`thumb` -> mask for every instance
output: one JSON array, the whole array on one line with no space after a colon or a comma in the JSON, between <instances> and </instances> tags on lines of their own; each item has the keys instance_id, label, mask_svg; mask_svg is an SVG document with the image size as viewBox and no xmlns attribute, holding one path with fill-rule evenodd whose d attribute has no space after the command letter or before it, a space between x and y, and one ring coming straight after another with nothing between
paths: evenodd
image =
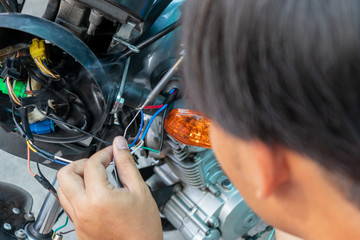
<instances>
[{"instance_id":1,"label":"thumb","mask_svg":"<svg viewBox=\"0 0 360 240\"><path fill-rule=\"evenodd\" d=\"M115 137L113 144L113 154L118 174L120 180L124 186L126 188L130 191L137 191L144 182L137 168L133 157L130 153L126 139L122 137Z\"/></svg>"}]
</instances>

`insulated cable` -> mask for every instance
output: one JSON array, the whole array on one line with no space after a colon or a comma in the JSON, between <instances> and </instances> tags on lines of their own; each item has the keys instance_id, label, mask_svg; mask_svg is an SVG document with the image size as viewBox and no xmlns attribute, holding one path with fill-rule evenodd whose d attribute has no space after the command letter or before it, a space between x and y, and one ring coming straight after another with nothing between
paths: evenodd
<instances>
[{"instance_id":1,"label":"insulated cable","mask_svg":"<svg viewBox=\"0 0 360 240\"><path fill-rule=\"evenodd\" d=\"M165 105L154 105L152 106L148 106L144 107L144 110L158 109L164 106Z\"/></svg>"},{"instance_id":2,"label":"insulated cable","mask_svg":"<svg viewBox=\"0 0 360 240\"><path fill-rule=\"evenodd\" d=\"M66 217L65 223L61 226L55 229L54 232L55 233L59 231L61 229L67 226L69 219L70 218Z\"/></svg>"},{"instance_id":3,"label":"insulated cable","mask_svg":"<svg viewBox=\"0 0 360 240\"><path fill-rule=\"evenodd\" d=\"M139 138L142 131L143 126L144 122L144 115L142 109L141 112L141 122L140 127L138 133L135 138L133 142L129 145L129 148L133 147Z\"/></svg>"},{"instance_id":4,"label":"insulated cable","mask_svg":"<svg viewBox=\"0 0 360 240\"><path fill-rule=\"evenodd\" d=\"M33 177L35 177L35 174L32 172L30 164L30 148L28 144L27 149L27 164L28 170Z\"/></svg>"},{"instance_id":5,"label":"insulated cable","mask_svg":"<svg viewBox=\"0 0 360 240\"><path fill-rule=\"evenodd\" d=\"M20 104L22 104L20 99L18 98L14 92L13 87L11 85L10 80L10 76L7 76L6 79L6 86L10 97L14 103L20 106L22 105Z\"/></svg>"},{"instance_id":6,"label":"insulated cable","mask_svg":"<svg viewBox=\"0 0 360 240\"><path fill-rule=\"evenodd\" d=\"M165 109L166 109L168 105L166 104L156 112L152 117L146 127L143 133L141 138L140 138L143 142L144 140L146 135L149 130L151 125L157 116L158 115Z\"/></svg>"},{"instance_id":7,"label":"insulated cable","mask_svg":"<svg viewBox=\"0 0 360 240\"><path fill-rule=\"evenodd\" d=\"M58 122L59 122L67 126L75 129L82 133L92 137L97 140L109 146L112 145L111 143L100 138L89 132L83 130L77 127L62 120L57 119L47 115L43 112L40 108L36 107L40 114L49 119L54 121L55 123Z\"/></svg>"}]
</instances>

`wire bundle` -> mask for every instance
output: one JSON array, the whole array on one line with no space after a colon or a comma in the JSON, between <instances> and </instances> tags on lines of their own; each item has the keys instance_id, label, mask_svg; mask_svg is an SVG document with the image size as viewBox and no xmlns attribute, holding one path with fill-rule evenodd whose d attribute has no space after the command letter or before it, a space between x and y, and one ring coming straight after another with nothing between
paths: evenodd
<instances>
[{"instance_id":1,"label":"wire bundle","mask_svg":"<svg viewBox=\"0 0 360 240\"><path fill-rule=\"evenodd\" d=\"M47 67L46 62L44 59L42 62L40 57L35 57L37 58L33 58L34 61L37 66L40 70L45 76L50 77L56 79L60 79L60 76L57 74L55 74Z\"/></svg>"},{"instance_id":2,"label":"wire bundle","mask_svg":"<svg viewBox=\"0 0 360 240\"><path fill-rule=\"evenodd\" d=\"M10 76L7 76L6 79L6 85L9 95L11 99L16 105L21 106L21 101L16 95L10 82Z\"/></svg>"}]
</instances>

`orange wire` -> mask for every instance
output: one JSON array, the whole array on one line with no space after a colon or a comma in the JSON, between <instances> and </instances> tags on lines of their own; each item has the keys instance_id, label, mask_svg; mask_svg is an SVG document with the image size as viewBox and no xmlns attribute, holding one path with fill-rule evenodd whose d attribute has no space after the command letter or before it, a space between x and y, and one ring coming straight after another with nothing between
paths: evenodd
<instances>
[{"instance_id":1,"label":"orange wire","mask_svg":"<svg viewBox=\"0 0 360 240\"><path fill-rule=\"evenodd\" d=\"M27 161L28 169L30 173L34 178L35 176L35 175L32 171L30 165L30 149L28 145L27 148Z\"/></svg>"}]
</instances>

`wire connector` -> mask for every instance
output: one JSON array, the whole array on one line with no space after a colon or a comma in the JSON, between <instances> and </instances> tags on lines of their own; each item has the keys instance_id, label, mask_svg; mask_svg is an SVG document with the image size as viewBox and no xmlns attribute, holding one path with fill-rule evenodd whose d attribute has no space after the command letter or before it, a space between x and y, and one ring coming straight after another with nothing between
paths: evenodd
<instances>
[{"instance_id":1,"label":"wire connector","mask_svg":"<svg viewBox=\"0 0 360 240\"><path fill-rule=\"evenodd\" d=\"M38 175L35 175L35 179L46 189L50 191L56 192L56 191L49 181Z\"/></svg>"},{"instance_id":2,"label":"wire connector","mask_svg":"<svg viewBox=\"0 0 360 240\"><path fill-rule=\"evenodd\" d=\"M47 56L45 40L40 40L36 38L32 40L32 42L29 47L29 50L32 57L34 59L40 58L41 61L46 60L44 61L48 62L48 58Z\"/></svg>"},{"instance_id":3,"label":"wire connector","mask_svg":"<svg viewBox=\"0 0 360 240\"><path fill-rule=\"evenodd\" d=\"M6 58L4 62L3 61L2 71L0 75L0 78L2 78L4 82L8 76L9 77L13 79L18 79L21 75L21 67L20 60L16 58Z\"/></svg>"}]
</instances>

